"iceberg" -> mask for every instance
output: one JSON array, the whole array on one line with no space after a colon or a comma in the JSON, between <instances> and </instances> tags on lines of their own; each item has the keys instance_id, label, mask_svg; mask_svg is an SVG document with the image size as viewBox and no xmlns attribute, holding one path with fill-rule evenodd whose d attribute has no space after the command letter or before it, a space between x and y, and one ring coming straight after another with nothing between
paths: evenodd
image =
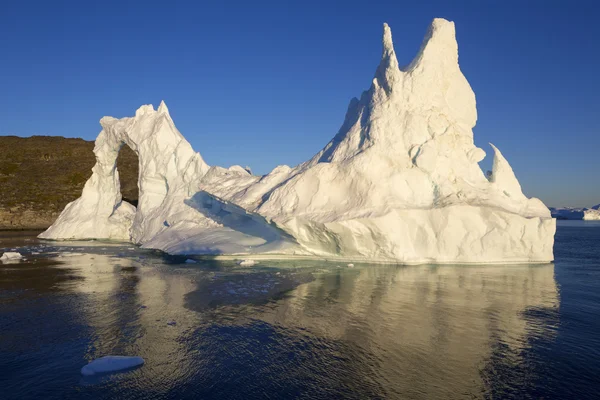
<instances>
[{"instance_id":1,"label":"iceberg","mask_svg":"<svg viewBox=\"0 0 600 400\"><path fill-rule=\"evenodd\" d=\"M492 171L485 176L478 164L487 154L474 144L472 129L477 119L475 95L459 67L454 22L434 18L415 59L406 68L400 68L394 50L391 29L384 23L382 56L369 89L351 100L343 123L335 137L310 159L295 167L279 166L264 176L253 176L249 168L238 166L227 168L207 165L177 129L164 102L155 110L150 104L140 107L134 117L118 119L104 116L94 150L97 161L79 199L67 205L54 224L39 237L49 239L119 239L178 255L206 255L237 258L252 254L252 259L301 257L376 262L417 263L523 263L552 261L556 221L540 199L526 197L508 161L495 145ZM130 146L139 156L139 200L137 208L121 199L116 159L122 145Z\"/></svg>"},{"instance_id":2,"label":"iceberg","mask_svg":"<svg viewBox=\"0 0 600 400\"><path fill-rule=\"evenodd\" d=\"M144 364L144 360L142 357L132 356L105 356L92 361L81 369L81 374L85 376L91 376L97 374L103 374L117 372L137 367Z\"/></svg>"},{"instance_id":3,"label":"iceberg","mask_svg":"<svg viewBox=\"0 0 600 400\"><path fill-rule=\"evenodd\" d=\"M583 219L586 220L600 220L600 204L599 204L595 206L594 206L590 209L585 210Z\"/></svg>"},{"instance_id":4,"label":"iceberg","mask_svg":"<svg viewBox=\"0 0 600 400\"><path fill-rule=\"evenodd\" d=\"M573 208L575 207L550 208L551 214L553 218L564 220L600 220L600 204L599 204L590 208Z\"/></svg>"},{"instance_id":5,"label":"iceberg","mask_svg":"<svg viewBox=\"0 0 600 400\"><path fill-rule=\"evenodd\" d=\"M557 208L551 207L550 209L552 217L557 219L564 220L582 220L584 215L584 208L565 207L561 207Z\"/></svg>"},{"instance_id":6,"label":"iceberg","mask_svg":"<svg viewBox=\"0 0 600 400\"><path fill-rule=\"evenodd\" d=\"M599 210L595 210L591 209L593 210L586 210L584 214L583 220L587 220L600 221L600 212Z\"/></svg>"}]
</instances>

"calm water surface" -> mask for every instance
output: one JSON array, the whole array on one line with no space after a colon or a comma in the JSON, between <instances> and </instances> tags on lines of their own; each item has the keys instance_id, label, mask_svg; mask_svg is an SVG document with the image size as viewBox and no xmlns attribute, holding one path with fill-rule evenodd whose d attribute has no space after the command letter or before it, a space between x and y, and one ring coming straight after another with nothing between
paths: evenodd
<instances>
[{"instance_id":1,"label":"calm water surface","mask_svg":"<svg viewBox=\"0 0 600 400\"><path fill-rule=\"evenodd\" d=\"M115 399L210 398L228 399L279 398L414 398L421 399L474 398L599 398L600 384L600 222L560 221L556 238L556 264L508 266L396 266L356 264L354 268L318 262L264 262L248 269L224 262L185 263L183 259L112 242L39 242L31 232L0 232L0 252L15 249L27 257L24 262L0 265L0 399L57 398ZM142 355L147 363L137 370L90 379L81 377L80 368L95 358L108 355Z\"/></svg>"}]
</instances>

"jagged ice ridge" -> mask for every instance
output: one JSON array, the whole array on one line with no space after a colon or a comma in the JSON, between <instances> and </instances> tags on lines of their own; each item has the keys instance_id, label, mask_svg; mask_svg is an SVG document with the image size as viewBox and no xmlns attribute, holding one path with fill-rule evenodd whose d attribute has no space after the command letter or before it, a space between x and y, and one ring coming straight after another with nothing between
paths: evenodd
<instances>
[{"instance_id":1,"label":"jagged ice ridge","mask_svg":"<svg viewBox=\"0 0 600 400\"><path fill-rule=\"evenodd\" d=\"M163 101L156 111L149 105L142 106L132 118L103 117L94 151L98 160L80 198L68 205L54 224L39 237L53 239L78 239L101 238L125 240L173 254L217 255L288 258L297 256L382 262L421 263L469 262L482 263L553 261L554 222L547 207L538 199L525 197L510 165L494 145L493 169L486 178L478 164L486 153L474 145L472 129L477 119L475 95L459 67L454 24L441 18L433 20L417 56L406 68L400 68L395 54L390 27L384 25L382 58L370 88L352 100L338 134L312 158L294 168L279 166L265 176L255 176L240 166L225 168L207 165L178 131ZM116 159L121 146L128 145L139 155L139 203L137 209L121 199Z\"/></svg>"}]
</instances>

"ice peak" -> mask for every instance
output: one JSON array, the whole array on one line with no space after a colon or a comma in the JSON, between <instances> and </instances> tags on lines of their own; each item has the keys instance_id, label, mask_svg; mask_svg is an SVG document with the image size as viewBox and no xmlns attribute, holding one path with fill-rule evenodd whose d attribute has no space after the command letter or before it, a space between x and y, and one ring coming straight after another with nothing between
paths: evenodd
<instances>
[{"instance_id":1,"label":"ice peak","mask_svg":"<svg viewBox=\"0 0 600 400\"><path fill-rule=\"evenodd\" d=\"M434 18L431 23L430 25L430 29L437 30L448 28L452 30L451 31L452 35L454 35L454 22L446 20L447 19L441 18Z\"/></svg>"},{"instance_id":2,"label":"ice peak","mask_svg":"<svg viewBox=\"0 0 600 400\"><path fill-rule=\"evenodd\" d=\"M516 177L513 170L508 162L497 147L490 143L490 145L494 151L494 157L492 171L490 178L490 182L498 186L503 192L509 196L517 199L524 197L521 186Z\"/></svg>"},{"instance_id":3,"label":"ice peak","mask_svg":"<svg viewBox=\"0 0 600 400\"><path fill-rule=\"evenodd\" d=\"M383 39L382 37L383 49L382 56L380 64L377 69L375 76L376 83L380 86L383 87L388 95L393 89L394 83L400 80L401 74L393 45L391 29L387 23L384 23L383 28Z\"/></svg>"},{"instance_id":4,"label":"ice peak","mask_svg":"<svg viewBox=\"0 0 600 400\"><path fill-rule=\"evenodd\" d=\"M162 113L169 114L169 110L164 100L162 100L157 110L158 113Z\"/></svg>"},{"instance_id":5,"label":"ice peak","mask_svg":"<svg viewBox=\"0 0 600 400\"><path fill-rule=\"evenodd\" d=\"M391 29L387 23L383 23L383 53L382 58L388 57L393 54L394 54L394 50L392 38L392 34Z\"/></svg>"},{"instance_id":6,"label":"ice peak","mask_svg":"<svg viewBox=\"0 0 600 400\"><path fill-rule=\"evenodd\" d=\"M136 111L135 115L136 117L144 115L151 112L154 112L154 109L152 105L150 104L146 105L143 105L139 107Z\"/></svg>"},{"instance_id":7,"label":"ice peak","mask_svg":"<svg viewBox=\"0 0 600 400\"><path fill-rule=\"evenodd\" d=\"M458 45L456 39L454 23L442 18L436 18L431 22L418 54L408 67L407 70L415 69L418 65L445 64L449 62L453 64L458 64Z\"/></svg>"}]
</instances>

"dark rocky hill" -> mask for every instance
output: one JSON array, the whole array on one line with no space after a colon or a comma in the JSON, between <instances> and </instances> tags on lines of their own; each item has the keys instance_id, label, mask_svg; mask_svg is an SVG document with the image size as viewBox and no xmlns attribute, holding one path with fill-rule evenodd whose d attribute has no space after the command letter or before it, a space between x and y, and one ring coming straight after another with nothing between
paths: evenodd
<instances>
[{"instance_id":1,"label":"dark rocky hill","mask_svg":"<svg viewBox=\"0 0 600 400\"><path fill-rule=\"evenodd\" d=\"M91 170L96 161L93 152L94 142L70 138L46 136L35 136L24 138L13 136L0 136L0 229L39 229L48 227L67 204L79 197L86 181L91 175ZM119 171L123 196L127 200L137 205L138 191L137 187L138 167L137 155L124 145L117 160L117 167Z\"/></svg>"}]
</instances>

